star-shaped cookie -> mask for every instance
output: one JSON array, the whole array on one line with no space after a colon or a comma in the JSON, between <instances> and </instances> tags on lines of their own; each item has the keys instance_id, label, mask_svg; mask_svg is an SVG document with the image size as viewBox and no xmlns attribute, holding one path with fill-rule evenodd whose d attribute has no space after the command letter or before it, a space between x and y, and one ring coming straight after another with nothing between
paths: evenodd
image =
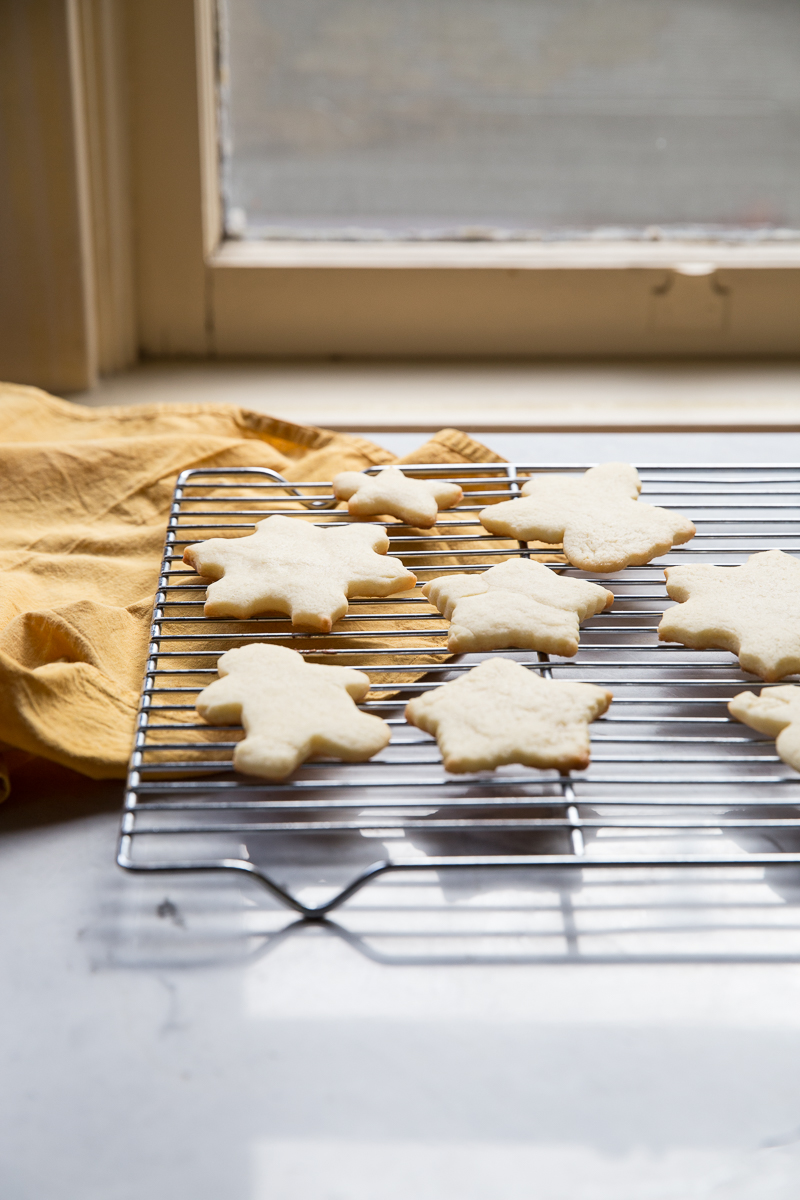
<instances>
[{"instance_id":1,"label":"star-shaped cookie","mask_svg":"<svg viewBox=\"0 0 800 1200\"><path fill-rule=\"evenodd\" d=\"M613 694L592 684L544 680L515 661L503 658L487 659L460 678L410 701L405 708L407 721L436 736L446 770L453 773L476 772L512 763L564 771L586 768L590 760L588 723L607 710Z\"/></svg>"},{"instance_id":2,"label":"star-shaped cookie","mask_svg":"<svg viewBox=\"0 0 800 1200\"><path fill-rule=\"evenodd\" d=\"M611 606L615 597L612 592L589 582L561 577L539 562L515 558L477 574L457 574L433 579L421 589L451 624L448 637L448 649L456 653L464 653L512 648L531 649L566 656L573 656L578 650L580 621Z\"/></svg>"},{"instance_id":3,"label":"star-shaped cookie","mask_svg":"<svg viewBox=\"0 0 800 1200\"><path fill-rule=\"evenodd\" d=\"M789 674L800 671L800 560L778 549L753 554L744 565L731 567L702 564L671 567L665 570L668 594L680 604L666 610L657 630L660 640L681 643L692 649L722 649L737 654L742 668L769 682L777 681Z\"/></svg>"},{"instance_id":4,"label":"star-shaped cookie","mask_svg":"<svg viewBox=\"0 0 800 1200\"><path fill-rule=\"evenodd\" d=\"M732 716L751 727L776 738L776 749L781 759L800 772L800 687L793 685L784 685L778 687L762 689L759 697L749 691L741 692L729 702L728 708Z\"/></svg>"},{"instance_id":5,"label":"star-shaped cookie","mask_svg":"<svg viewBox=\"0 0 800 1200\"><path fill-rule=\"evenodd\" d=\"M294 626L326 632L348 611L348 597L383 596L415 586L416 579L399 560L385 556L389 543L384 527L354 524L325 530L297 518L274 515L256 523L256 533L242 538L215 538L186 547L183 560L199 574L217 580L208 587L204 614L209 617L246 617L269 612L288 613Z\"/></svg>"},{"instance_id":6,"label":"star-shaped cookie","mask_svg":"<svg viewBox=\"0 0 800 1200\"><path fill-rule=\"evenodd\" d=\"M609 463L589 469L583 476L541 474L522 486L522 499L502 502L485 508L480 514L480 521L489 532L525 541L538 540L553 544L562 542L565 556L572 565L587 571L614 572L630 565L642 565L694 536L695 528L691 521L677 513L638 501L641 484L635 467L622 463Z\"/></svg>"},{"instance_id":7,"label":"star-shaped cookie","mask_svg":"<svg viewBox=\"0 0 800 1200\"><path fill-rule=\"evenodd\" d=\"M218 661L220 677L199 694L195 708L210 724L230 724L241 720L246 736L235 748L233 762L236 770L277 782L286 778L302 762L314 755L326 755L353 762L368 760L390 742L390 727L380 718L360 711L354 703L363 700L370 688L369 677L357 670L305 663L300 653L275 645L255 644L225 652Z\"/></svg>"},{"instance_id":8,"label":"star-shaped cookie","mask_svg":"<svg viewBox=\"0 0 800 1200\"><path fill-rule=\"evenodd\" d=\"M463 495L461 487L445 480L411 478L395 467L385 467L375 476L357 472L343 472L334 477L332 482L334 494L340 499L348 501L348 511L353 516L388 515L395 516L408 525L419 528L431 528L435 523L439 509L449 508L459 503Z\"/></svg>"}]
</instances>

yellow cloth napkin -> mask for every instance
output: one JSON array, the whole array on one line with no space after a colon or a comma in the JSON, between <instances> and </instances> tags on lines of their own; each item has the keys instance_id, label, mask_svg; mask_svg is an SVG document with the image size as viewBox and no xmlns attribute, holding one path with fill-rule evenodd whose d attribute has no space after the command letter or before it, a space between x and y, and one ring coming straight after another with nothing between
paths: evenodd
<instances>
[{"instance_id":1,"label":"yellow cloth napkin","mask_svg":"<svg viewBox=\"0 0 800 1200\"><path fill-rule=\"evenodd\" d=\"M0 745L0 800L9 793L9 769L29 756L41 756L95 778L123 778L131 748L165 528L175 480L180 470L200 466L260 466L273 468L290 480L329 480L337 471L393 462L496 462L504 460L459 430L443 430L404 460L360 437L290 423L227 405L171 405L89 408L69 403L30 387L0 383Z\"/></svg>"}]
</instances>

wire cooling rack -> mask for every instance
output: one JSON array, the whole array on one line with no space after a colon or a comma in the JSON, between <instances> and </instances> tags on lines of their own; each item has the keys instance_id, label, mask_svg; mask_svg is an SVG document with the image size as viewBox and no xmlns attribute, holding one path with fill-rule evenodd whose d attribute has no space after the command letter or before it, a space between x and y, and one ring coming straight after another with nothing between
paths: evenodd
<instances>
[{"instance_id":1,"label":"wire cooling rack","mask_svg":"<svg viewBox=\"0 0 800 1200\"><path fill-rule=\"evenodd\" d=\"M762 681L741 671L733 655L658 643L656 629L668 600L663 567L683 562L737 565L754 552L774 548L800 554L800 468L789 466L640 465L644 500L684 512L698 527L694 540L649 564L599 578L565 566L558 547L527 546L487 534L476 516L487 503L519 496L522 477L535 472L583 473L587 464L458 465L403 467L416 477L444 476L463 485L464 503L442 513L431 534L390 523L390 548L420 579L414 594L351 602L347 616L327 636L293 632L286 618L212 619L203 617L205 583L182 563L183 546L213 536L245 536L262 517L277 513L330 526L348 521L325 483L290 483L269 469L194 469L179 476L170 517L121 828L118 864L142 872L237 870L255 876L272 894L304 916L323 917L372 880L394 871L434 871L443 881L459 870L564 872L591 868L662 869L800 866L800 777L778 759L773 742L728 717L727 700ZM614 606L585 623L575 659L518 651L499 652L550 678L587 681L609 687L615 695L610 711L591 726L592 760L589 769L568 775L516 766L456 777L444 772L435 740L404 722L406 700L458 676L487 655L448 655L447 625L418 588L444 572L483 570L509 557L532 554L571 577L592 579L616 593ZM216 660L225 650L256 640L289 645L311 659L363 669L373 684L364 708L381 716L392 726L391 744L366 764L311 760L280 786L238 774L230 761L241 727L208 727L193 710L197 692L216 676Z\"/></svg>"}]
</instances>

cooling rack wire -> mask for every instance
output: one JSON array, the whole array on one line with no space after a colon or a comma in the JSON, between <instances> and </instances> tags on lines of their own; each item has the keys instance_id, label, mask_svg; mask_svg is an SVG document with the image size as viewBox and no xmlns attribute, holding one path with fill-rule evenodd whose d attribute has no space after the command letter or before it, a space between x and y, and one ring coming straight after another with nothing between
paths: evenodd
<instances>
[{"instance_id":1,"label":"cooling rack wire","mask_svg":"<svg viewBox=\"0 0 800 1200\"><path fill-rule=\"evenodd\" d=\"M351 602L348 614L329 635L297 634L283 617L207 620L203 615L204 582L182 563L183 546L214 535L247 535L256 521L275 512L328 526L347 522L326 483L291 483L268 469L196 469L183 472L176 485L155 604L149 652L121 825L117 862L134 872L245 871L302 917L324 917L374 879L399 872L435 872L442 884L464 872L533 872L543 880L590 870L647 869L653 872L712 868L764 870L800 866L800 777L778 759L773 742L728 717L727 700L761 681L741 671L734 656L658 643L656 629L668 599L662 570L673 563L739 564L761 549L800 553L800 468L787 466L641 465L642 499L686 513L698 527L695 539L651 563L599 578L565 566L558 547L535 548L487 534L476 516L487 503L519 496L522 477L535 472L581 473L588 464L404 465L411 476L452 478L464 488L463 504L443 512L431 534L390 523L390 548L420 579L414 594ZM591 767L561 778L556 772L509 766L490 773L451 777L443 769L435 740L404 722L406 700L456 677L488 655L448 655L447 624L418 590L428 580L453 571L481 571L510 557L534 555L566 575L599 583L615 592L614 607L585 622L575 659L519 651L500 651L547 678L593 682L614 692L613 706L591 729ZM386 749L366 764L309 761L280 786L235 773L230 759L241 728L205 726L193 709L197 692L215 677L219 654L254 641L288 645L310 659L365 669L373 684L363 708L389 721L393 737Z\"/></svg>"}]
</instances>

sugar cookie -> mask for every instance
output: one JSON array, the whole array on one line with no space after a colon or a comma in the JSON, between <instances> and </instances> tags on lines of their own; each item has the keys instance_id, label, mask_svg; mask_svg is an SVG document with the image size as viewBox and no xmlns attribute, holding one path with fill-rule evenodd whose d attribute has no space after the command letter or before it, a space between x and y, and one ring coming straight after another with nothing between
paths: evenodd
<instances>
[{"instance_id":1,"label":"sugar cookie","mask_svg":"<svg viewBox=\"0 0 800 1200\"><path fill-rule=\"evenodd\" d=\"M720 567L706 564L682 565L666 569L668 595L680 604L666 610L658 628L660 640L681 643L692 649L722 649L737 654L742 668L771 683L800 670L800 560L778 549L753 554L744 565Z\"/></svg>"},{"instance_id":2,"label":"sugar cookie","mask_svg":"<svg viewBox=\"0 0 800 1200\"><path fill-rule=\"evenodd\" d=\"M409 525L419 528L430 528L435 524L438 510L452 507L461 501L463 494L461 487L444 479L419 479L407 476L396 467L385 467L375 476L357 472L343 472L335 476L332 482L334 494L340 499L348 501L348 510L353 516L392 515Z\"/></svg>"},{"instance_id":3,"label":"sugar cookie","mask_svg":"<svg viewBox=\"0 0 800 1200\"><path fill-rule=\"evenodd\" d=\"M424 585L422 591L451 623L448 638L448 649L456 653L514 648L532 649L570 657L578 651L580 621L611 606L615 597L612 592L589 582L563 577L537 561L513 559L480 573L451 575L435 579Z\"/></svg>"},{"instance_id":4,"label":"sugar cookie","mask_svg":"<svg viewBox=\"0 0 800 1200\"><path fill-rule=\"evenodd\" d=\"M759 697L748 691L740 693L729 702L728 709L733 717L759 731L776 738L776 750L781 759L800 772L800 687L791 684L775 687L762 689Z\"/></svg>"},{"instance_id":5,"label":"sugar cookie","mask_svg":"<svg viewBox=\"0 0 800 1200\"><path fill-rule=\"evenodd\" d=\"M379 717L359 711L355 702L363 700L370 688L369 676L354 669L306 663L297 652L277 645L255 644L225 652L218 661L219 678L199 693L195 708L210 724L229 724L241 720L247 736L234 748L233 765L238 771L277 782L286 778L302 762L314 755L326 755L352 762L368 760L389 743L389 726Z\"/></svg>"},{"instance_id":6,"label":"sugar cookie","mask_svg":"<svg viewBox=\"0 0 800 1200\"><path fill-rule=\"evenodd\" d=\"M582 476L540 474L522 486L522 499L502 502L485 508L480 514L480 521L489 532L515 538L522 541L539 540L552 544L562 542L565 556L572 565L587 571L614 572L630 565L642 565L695 535L695 528L691 521L677 513L638 501L641 484L635 467L622 463L608 463L590 469Z\"/></svg>"},{"instance_id":7,"label":"sugar cookie","mask_svg":"<svg viewBox=\"0 0 800 1200\"><path fill-rule=\"evenodd\" d=\"M299 518L274 515L256 523L256 533L242 538L215 538L186 547L183 560L199 573L216 581L209 586L204 612L207 617L247 617L272 611L290 615L294 626L330 633L332 624L346 614L348 597L383 596L413 587L417 580L398 559L385 556L389 543L384 527L359 524L329 529L319 528Z\"/></svg>"},{"instance_id":8,"label":"sugar cookie","mask_svg":"<svg viewBox=\"0 0 800 1200\"><path fill-rule=\"evenodd\" d=\"M405 707L407 721L436 736L446 770L456 773L490 770L510 762L562 771L586 768L590 760L588 723L607 710L613 694L592 684L545 680L512 659L496 658L486 660L458 679L412 700Z\"/></svg>"}]
</instances>

